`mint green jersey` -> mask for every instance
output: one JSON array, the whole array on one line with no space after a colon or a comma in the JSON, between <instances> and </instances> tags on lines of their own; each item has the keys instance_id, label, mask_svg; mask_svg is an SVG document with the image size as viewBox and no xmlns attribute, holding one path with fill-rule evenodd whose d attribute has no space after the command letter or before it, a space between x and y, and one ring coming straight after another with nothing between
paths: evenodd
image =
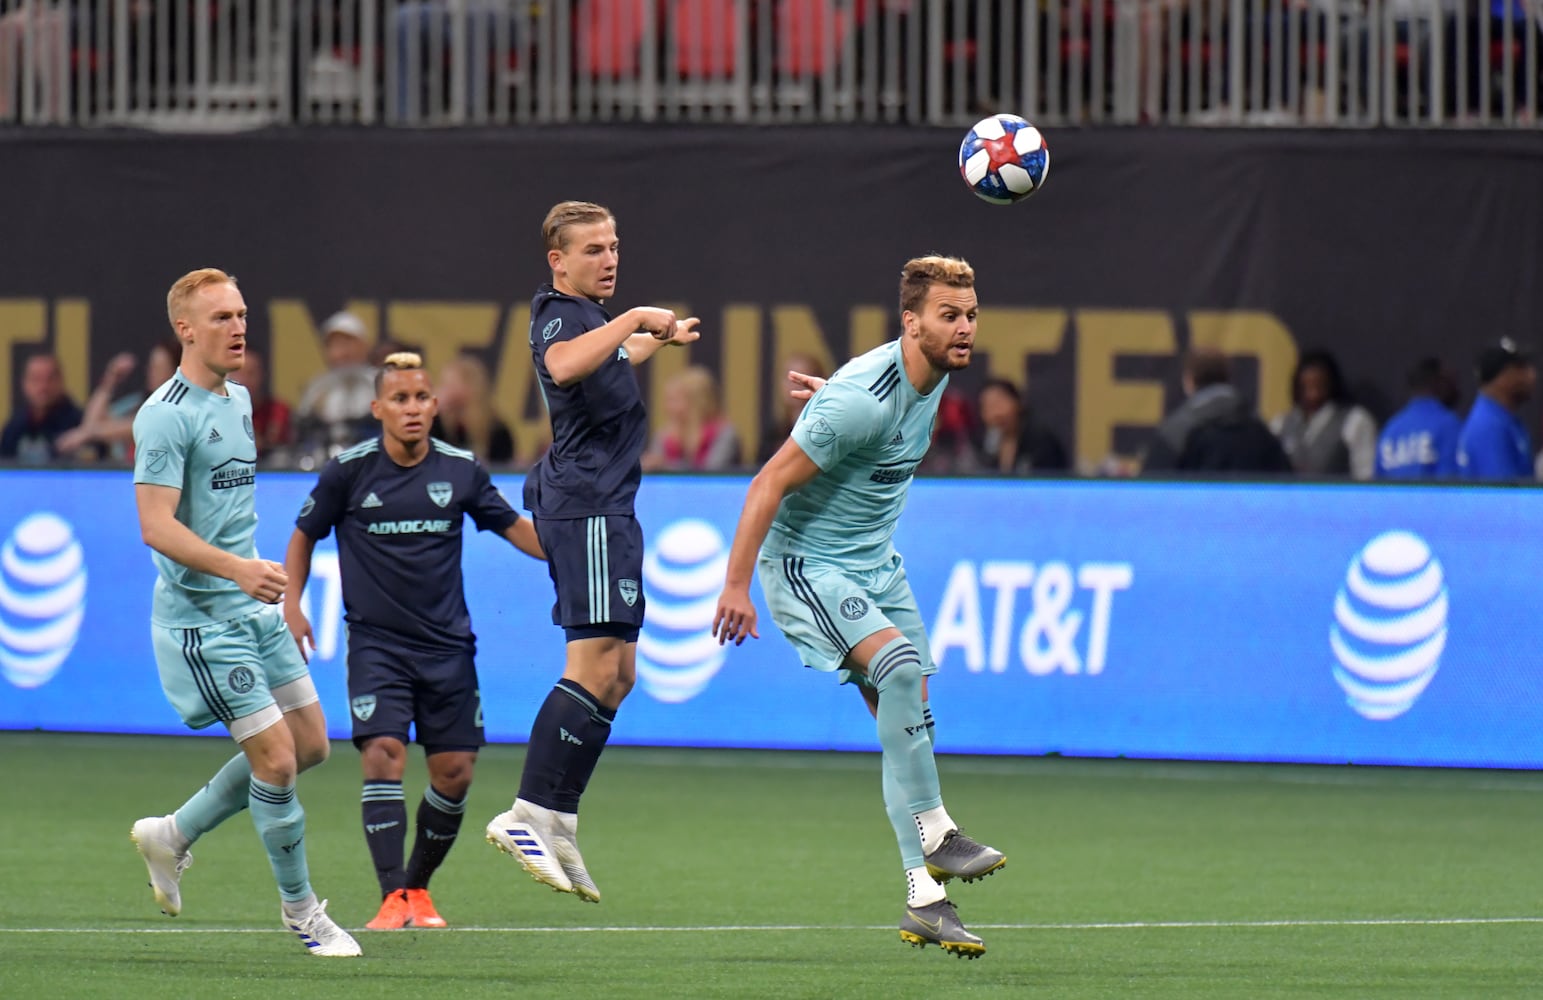
<instances>
[{"instance_id":1,"label":"mint green jersey","mask_svg":"<svg viewBox=\"0 0 1543 1000\"><path fill-rule=\"evenodd\" d=\"M792 439L822 470L811 482L783 499L761 554L765 556L798 555L810 561L836 563L855 569L881 565L893 556L892 537L914 473L930 446L933 426L947 378L925 396L917 392L905 374L899 339L857 357L841 367L806 405L790 434Z\"/></svg>"},{"instance_id":2,"label":"mint green jersey","mask_svg":"<svg viewBox=\"0 0 1543 1000\"><path fill-rule=\"evenodd\" d=\"M227 396L210 392L187 381L180 372L154 392L134 417L135 482L180 489L176 519L213 546L246 559L256 557L255 465L256 457L250 397L245 387L227 381ZM159 574L152 606L152 621L159 626L196 628L249 615L263 606L229 580L195 571L156 552L152 555Z\"/></svg>"}]
</instances>

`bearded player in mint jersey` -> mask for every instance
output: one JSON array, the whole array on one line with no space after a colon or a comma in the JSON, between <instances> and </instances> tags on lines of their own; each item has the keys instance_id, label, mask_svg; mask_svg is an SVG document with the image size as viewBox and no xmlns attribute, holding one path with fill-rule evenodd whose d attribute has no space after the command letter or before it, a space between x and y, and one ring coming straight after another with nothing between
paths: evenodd
<instances>
[{"instance_id":1,"label":"bearded player in mint jersey","mask_svg":"<svg viewBox=\"0 0 1543 1000\"><path fill-rule=\"evenodd\" d=\"M525 479L524 504L532 513L556 593L552 622L564 630L566 646L563 674L540 708L533 722L518 794L512 807L486 825L487 840L514 857L538 882L596 903L601 895L577 848L578 804L608 739L618 707L636 682L636 646L645 610L642 589L643 537L633 509L646 439L647 415L634 369L667 344L686 344L698 339L696 318L679 320L671 310L636 306L613 319L601 304L614 295L619 259L616 220L605 207L585 202L563 202L551 208L542 225L551 282L540 287L532 302L530 336L533 359L550 417L553 444Z\"/></svg>"},{"instance_id":2,"label":"bearded player in mint jersey","mask_svg":"<svg viewBox=\"0 0 1543 1000\"><path fill-rule=\"evenodd\" d=\"M316 543L336 529L348 636L348 689L354 741L360 752L363 774L362 825L383 898L379 912L366 926L373 930L446 927L428 891L429 881L454 844L461 825L477 753L485 741L475 639L464 597L462 528L466 516L481 530L496 532L530 557L544 558L532 524L511 508L475 455L429 436L438 403L419 354L402 351L388 356L376 376L372 408L383 433L330 459L298 516L285 561L291 584L285 598L285 618L302 653L315 639L299 604ZM414 846L404 868L407 819L403 786L407 744L414 735L425 753L429 783L417 808Z\"/></svg>"}]
</instances>

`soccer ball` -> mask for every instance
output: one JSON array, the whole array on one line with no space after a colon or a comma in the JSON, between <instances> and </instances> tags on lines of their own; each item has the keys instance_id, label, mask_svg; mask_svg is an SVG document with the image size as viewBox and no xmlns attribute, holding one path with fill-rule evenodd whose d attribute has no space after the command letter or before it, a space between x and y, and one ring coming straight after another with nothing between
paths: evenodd
<instances>
[{"instance_id":1,"label":"soccer ball","mask_svg":"<svg viewBox=\"0 0 1543 1000\"><path fill-rule=\"evenodd\" d=\"M1039 130L1023 118L1007 114L997 114L977 122L965 137L959 149L959 170L975 195L998 206L1011 204L1026 198L1039 190L1048 176L1049 162L1048 148Z\"/></svg>"}]
</instances>

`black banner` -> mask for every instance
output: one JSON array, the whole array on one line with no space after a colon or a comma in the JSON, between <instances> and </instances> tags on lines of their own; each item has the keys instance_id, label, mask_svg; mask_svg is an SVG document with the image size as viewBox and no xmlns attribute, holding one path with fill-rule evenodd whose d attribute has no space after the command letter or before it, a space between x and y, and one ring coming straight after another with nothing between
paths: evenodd
<instances>
[{"instance_id":1,"label":"black banner","mask_svg":"<svg viewBox=\"0 0 1543 1000\"><path fill-rule=\"evenodd\" d=\"M1333 349L1365 403L1383 417L1400 403L1403 370L1423 353L1447 357L1473 392L1472 360L1482 345L1502 335L1543 343L1543 133L1143 130L1049 131L1052 165L1045 191L1019 206L993 207L973 197L957 174L955 130L854 127L617 127L429 132L310 130L208 137L107 133L0 132L0 408L8 413L21 357L42 342L61 353L79 398L117 350L141 351L167 332L163 295L173 279L195 266L219 266L239 276L275 392L291 401L321 363L315 324L350 303L378 333L426 348L432 368L462 349L477 352L494 370L501 408L527 441L543 419L529 374L524 311L535 286L548 277L538 231L546 208L565 197L601 201L617 213L624 251L616 305L676 304L703 318L704 338L688 355L721 373L730 414L753 441L786 353L812 349L835 362L894 334L897 270L906 257L933 251L966 256L976 267L983 310L977 363L956 385L966 393L989 373L1028 382L1035 409L1088 467L1112 451L1134 452L1163 411L1178 401L1178 356L1190 342L1222 343L1239 356L1241 380L1268 416L1288 405L1290 371L1300 349ZM653 389L688 353L678 352L648 376Z\"/></svg>"}]
</instances>

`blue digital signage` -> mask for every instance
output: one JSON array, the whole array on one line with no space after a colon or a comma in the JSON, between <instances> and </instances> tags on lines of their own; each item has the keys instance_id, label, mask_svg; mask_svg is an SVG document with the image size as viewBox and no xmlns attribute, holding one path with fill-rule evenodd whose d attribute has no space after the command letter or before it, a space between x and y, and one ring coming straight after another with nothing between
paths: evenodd
<instances>
[{"instance_id":1,"label":"blue digital signage","mask_svg":"<svg viewBox=\"0 0 1543 1000\"><path fill-rule=\"evenodd\" d=\"M1543 766L1543 669L1537 665L1536 573L1543 560L1543 491L1497 487L1040 481L918 480L896 536L940 666L930 690L942 751L1532 768ZM154 569L139 536L130 476L124 472L9 471L0 475L0 728L165 733L186 731L160 692L148 621ZM639 686L623 707L613 740L633 744L875 750L878 744L860 696L801 664L763 611L759 639L724 649L708 634L727 550L746 486L744 479L654 476L639 494L639 511L650 545L643 583L649 615L638 644ZM544 568L496 537L470 532L464 563L490 740L518 742L562 666L563 634L550 623L552 591ZM334 738L349 735L341 590L333 540L319 544L305 600L319 647L311 665ZM263 472L258 485L260 551L280 560L312 476ZM519 476L499 476L505 495L520 496Z\"/></svg>"}]
</instances>

